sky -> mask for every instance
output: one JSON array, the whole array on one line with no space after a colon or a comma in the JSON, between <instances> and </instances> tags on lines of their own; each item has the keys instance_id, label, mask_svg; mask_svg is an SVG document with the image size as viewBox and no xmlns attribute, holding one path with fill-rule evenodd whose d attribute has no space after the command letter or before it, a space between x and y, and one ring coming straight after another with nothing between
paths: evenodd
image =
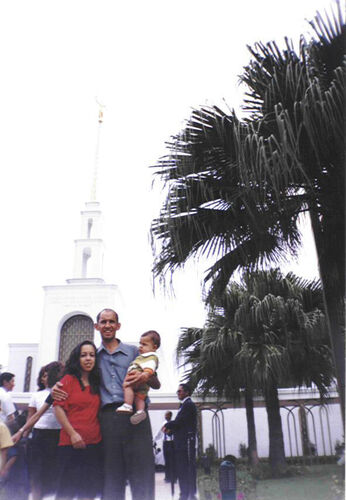
<instances>
[{"instance_id":1,"label":"sky","mask_svg":"<svg viewBox=\"0 0 346 500\"><path fill-rule=\"evenodd\" d=\"M175 298L156 285L154 296L151 276L152 254L149 238L150 221L158 214L163 195L159 181L152 188L153 166L165 152L165 141L182 129L193 107L207 104L225 107L224 101L239 113L244 89L239 86L239 75L249 60L247 45L275 40L281 44L286 35L298 46L299 35L311 33L308 22L318 10L330 9L331 0L292 0L288 3L276 0L234 2L219 0L134 1L76 0L14 0L0 3L0 138L0 200L2 243L0 247L1 278L2 330L0 341L0 364L7 366L8 342L39 342L41 330L44 285L62 284L72 276L74 240L80 236L80 212L89 198L95 158L98 108L95 97L105 106L99 153L98 197L104 216L104 238L105 246L104 279L119 286L128 311L122 321L122 339L134 341L148 328L157 329L163 336L170 358L182 326L202 326L205 318L201 287L204 270L192 263L175 278ZM311 237L306 229L300 259L283 267L309 278L317 276L316 258Z\"/></svg>"}]
</instances>

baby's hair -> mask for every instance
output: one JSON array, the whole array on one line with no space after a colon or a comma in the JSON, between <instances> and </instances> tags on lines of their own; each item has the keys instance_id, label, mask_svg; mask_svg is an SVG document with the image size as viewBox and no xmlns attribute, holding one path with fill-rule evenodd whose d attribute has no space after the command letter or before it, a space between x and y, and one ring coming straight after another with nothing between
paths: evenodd
<instances>
[{"instance_id":1,"label":"baby's hair","mask_svg":"<svg viewBox=\"0 0 346 500\"><path fill-rule=\"evenodd\" d=\"M161 341L160 336L157 332L153 330L149 330L141 335L141 337L150 337L156 347L159 348L160 346Z\"/></svg>"}]
</instances>

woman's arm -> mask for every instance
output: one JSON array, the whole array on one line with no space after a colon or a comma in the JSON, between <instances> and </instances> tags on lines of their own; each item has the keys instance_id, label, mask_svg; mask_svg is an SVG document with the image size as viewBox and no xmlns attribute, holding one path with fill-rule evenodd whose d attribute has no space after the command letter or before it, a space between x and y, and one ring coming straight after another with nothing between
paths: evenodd
<instances>
[{"instance_id":1,"label":"woman's arm","mask_svg":"<svg viewBox=\"0 0 346 500\"><path fill-rule=\"evenodd\" d=\"M66 414L65 410L60 406L55 406L54 408L56 417L62 427L69 436L72 444L73 448L86 448L86 445L81 436L75 430L70 423Z\"/></svg>"},{"instance_id":2,"label":"woman's arm","mask_svg":"<svg viewBox=\"0 0 346 500\"><path fill-rule=\"evenodd\" d=\"M33 407L29 406L28 409L27 422L37 411L36 407Z\"/></svg>"},{"instance_id":3,"label":"woman's arm","mask_svg":"<svg viewBox=\"0 0 346 500\"><path fill-rule=\"evenodd\" d=\"M12 436L12 438L15 445L21 438L22 438L25 433L31 430L31 429L48 409L50 406L49 404L45 402L37 412L35 408L29 407L29 408L28 418L24 426L18 430L18 432ZM30 409L34 409L35 411L36 412L31 413ZM32 414L29 418L30 413Z\"/></svg>"}]
</instances>

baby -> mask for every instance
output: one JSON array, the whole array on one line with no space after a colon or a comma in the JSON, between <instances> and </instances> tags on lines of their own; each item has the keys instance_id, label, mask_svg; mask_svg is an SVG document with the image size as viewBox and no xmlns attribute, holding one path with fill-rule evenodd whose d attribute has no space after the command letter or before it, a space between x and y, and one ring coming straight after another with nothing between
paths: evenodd
<instances>
[{"instance_id":1,"label":"baby","mask_svg":"<svg viewBox=\"0 0 346 500\"><path fill-rule=\"evenodd\" d=\"M148 372L150 376L154 374L158 367L158 356L156 355L156 351L160 346L160 336L156 331L150 330L150 331L143 333L140 338L139 353L141 354L135 358L128 368L128 373L134 370ZM136 412L130 419L131 423L135 425L146 419L145 402L149 389L149 384L143 384L137 387L129 385L128 378L126 375L123 385L124 395L124 404L117 408L115 412L131 414L133 413L133 404L135 404Z\"/></svg>"}]
</instances>

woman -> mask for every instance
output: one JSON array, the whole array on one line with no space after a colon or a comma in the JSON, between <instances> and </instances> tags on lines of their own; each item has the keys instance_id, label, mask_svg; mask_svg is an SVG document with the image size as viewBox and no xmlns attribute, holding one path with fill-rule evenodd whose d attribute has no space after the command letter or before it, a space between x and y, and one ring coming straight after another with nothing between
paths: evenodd
<instances>
[{"instance_id":1,"label":"woman","mask_svg":"<svg viewBox=\"0 0 346 500\"><path fill-rule=\"evenodd\" d=\"M12 437L15 443L33 427L33 434L30 447L30 476L32 500L41 500L44 495L51 494L55 492L56 479L57 449L61 427L55 416L53 408L51 407L52 401L46 402L50 395L50 389L62 375L63 364L59 362L52 362L41 368L38 378L38 384L39 390L32 395L28 408L28 418L26 424Z\"/></svg>"},{"instance_id":2,"label":"woman","mask_svg":"<svg viewBox=\"0 0 346 500\"><path fill-rule=\"evenodd\" d=\"M66 365L65 374L61 381L63 390L69 395L65 401L54 401L54 407L56 416L62 427L60 434L58 452L60 468L60 478L57 490L57 499L71 499L75 497L81 499L93 499L100 494L102 486L101 476L102 471L101 435L98 414L100 407L100 400L99 391L100 377L96 359L96 346L91 342L86 340L79 344L71 353Z\"/></svg>"},{"instance_id":3,"label":"woman","mask_svg":"<svg viewBox=\"0 0 346 500\"><path fill-rule=\"evenodd\" d=\"M49 391L47 398L37 411L28 416L27 420L24 426L18 430L18 432L11 437L15 445L23 436L23 435L27 435L32 428L40 419L45 412L50 408L53 403L53 399ZM48 368L47 374L48 386L50 390L54 386L56 382L60 380L64 367L63 363L57 362L52 362L45 366L44 369ZM42 370L41 367L40 374ZM59 427L60 430L60 424Z\"/></svg>"}]
</instances>

